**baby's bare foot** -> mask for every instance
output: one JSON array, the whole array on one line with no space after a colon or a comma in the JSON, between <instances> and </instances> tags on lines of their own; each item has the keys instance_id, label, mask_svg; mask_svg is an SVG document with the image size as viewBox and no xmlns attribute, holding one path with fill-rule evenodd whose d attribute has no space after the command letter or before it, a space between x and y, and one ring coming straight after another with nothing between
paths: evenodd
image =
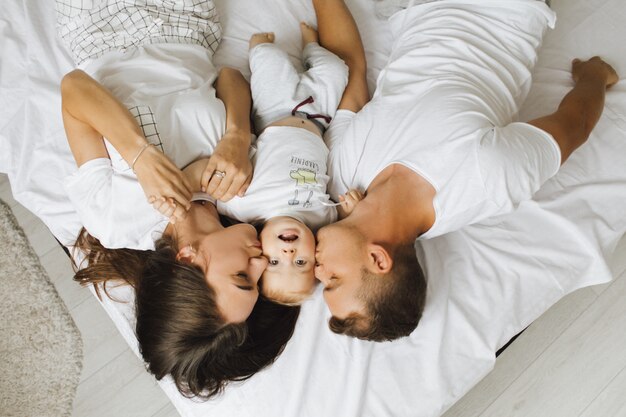
<instances>
[{"instance_id":1,"label":"baby's bare foot","mask_svg":"<svg viewBox=\"0 0 626 417\"><path fill-rule=\"evenodd\" d=\"M305 46L309 43L314 42L318 43L319 41L318 36L318 32L314 28L303 22L301 22L300 25L302 36L303 47L304 46Z\"/></svg>"},{"instance_id":2,"label":"baby's bare foot","mask_svg":"<svg viewBox=\"0 0 626 417\"><path fill-rule=\"evenodd\" d=\"M258 33L251 36L249 43L249 49L251 49L260 44L265 43L273 43L274 41L275 36L273 32L269 32L265 33Z\"/></svg>"}]
</instances>

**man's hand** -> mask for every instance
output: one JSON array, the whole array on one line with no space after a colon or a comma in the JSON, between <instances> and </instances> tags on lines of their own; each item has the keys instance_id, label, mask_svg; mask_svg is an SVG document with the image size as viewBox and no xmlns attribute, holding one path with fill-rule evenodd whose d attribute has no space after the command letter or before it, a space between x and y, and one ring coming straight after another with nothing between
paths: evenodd
<instances>
[{"instance_id":1,"label":"man's hand","mask_svg":"<svg viewBox=\"0 0 626 417\"><path fill-rule=\"evenodd\" d=\"M597 56L595 56L585 62L579 59L574 59L572 62L572 77L575 83L577 83L582 80L594 79L605 80L605 87L610 88L619 81L619 77L614 68Z\"/></svg>"},{"instance_id":2,"label":"man's hand","mask_svg":"<svg viewBox=\"0 0 626 417\"><path fill-rule=\"evenodd\" d=\"M339 195L339 202L343 204L337 206L338 214L340 219L344 218L351 214L356 206L364 197L363 193L357 190L353 189L348 191L345 195Z\"/></svg>"},{"instance_id":3,"label":"man's hand","mask_svg":"<svg viewBox=\"0 0 626 417\"><path fill-rule=\"evenodd\" d=\"M585 142L598 122L603 112L606 93L606 90L619 81L619 77L614 69L600 58L596 56L586 61L578 59L573 60L571 69L574 86L561 101L556 112L527 122L550 134L558 144L561 152L561 163L565 162L573 152Z\"/></svg>"},{"instance_id":4,"label":"man's hand","mask_svg":"<svg viewBox=\"0 0 626 417\"><path fill-rule=\"evenodd\" d=\"M243 196L251 181L252 177L252 166L249 158L250 138L250 132L232 129L227 131L218 144L215 150L211 156L201 179L201 189L220 201L227 201L231 199L236 195Z\"/></svg>"}]
</instances>

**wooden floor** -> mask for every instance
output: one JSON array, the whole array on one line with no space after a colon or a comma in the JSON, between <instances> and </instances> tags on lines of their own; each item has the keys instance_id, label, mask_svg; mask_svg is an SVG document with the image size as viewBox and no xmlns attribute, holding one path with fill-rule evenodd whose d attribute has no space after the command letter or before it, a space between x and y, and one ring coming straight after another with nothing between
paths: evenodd
<instances>
[{"instance_id":1,"label":"wooden floor","mask_svg":"<svg viewBox=\"0 0 626 417\"><path fill-rule=\"evenodd\" d=\"M495 370L446 413L446 417L626 417L626 277L626 241L622 240L614 265L617 278L610 284L582 289L565 298L534 323L498 358ZM84 345L84 366L74 405L74 417L173 417L179 415L153 379L144 369L142 363L127 346L109 318L89 291L72 282L72 272L68 259L42 223L13 199L6 176L0 173L0 198L9 204L71 313L82 334Z\"/></svg>"}]
</instances>

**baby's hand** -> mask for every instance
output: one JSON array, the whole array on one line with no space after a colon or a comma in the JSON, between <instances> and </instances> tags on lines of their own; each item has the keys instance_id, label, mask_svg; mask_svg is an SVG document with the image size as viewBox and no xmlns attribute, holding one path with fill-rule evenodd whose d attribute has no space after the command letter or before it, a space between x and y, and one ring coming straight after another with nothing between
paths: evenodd
<instances>
[{"instance_id":1,"label":"baby's hand","mask_svg":"<svg viewBox=\"0 0 626 417\"><path fill-rule=\"evenodd\" d=\"M337 207L338 211L339 218L342 219L346 217L351 214L356 206L364 197L363 193L357 190L353 189L348 191L345 195L339 195L339 203L343 203Z\"/></svg>"},{"instance_id":2,"label":"baby's hand","mask_svg":"<svg viewBox=\"0 0 626 417\"><path fill-rule=\"evenodd\" d=\"M275 38L275 36L273 32L268 32L264 33L257 33L252 35L249 42L249 49L251 49L260 44L265 43L273 43Z\"/></svg>"},{"instance_id":3,"label":"baby's hand","mask_svg":"<svg viewBox=\"0 0 626 417\"><path fill-rule=\"evenodd\" d=\"M314 43L319 43L319 36L317 30L311 26L304 22L301 22L300 25L303 46L305 46L309 43L316 42Z\"/></svg>"},{"instance_id":4,"label":"baby's hand","mask_svg":"<svg viewBox=\"0 0 626 417\"><path fill-rule=\"evenodd\" d=\"M151 196L148 201L153 207L163 215L169 218L169 222L173 224L177 221L185 218L187 213L185 209L181 206L176 204L176 201L172 198L167 198L162 197L158 198Z\"/></svg>"}]
</instances>

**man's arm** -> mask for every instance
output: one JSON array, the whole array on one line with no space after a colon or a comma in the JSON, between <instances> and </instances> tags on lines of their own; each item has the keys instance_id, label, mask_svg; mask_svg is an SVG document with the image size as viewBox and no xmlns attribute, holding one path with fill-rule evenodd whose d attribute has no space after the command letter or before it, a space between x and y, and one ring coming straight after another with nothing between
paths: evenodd
<instances>
[{"instance_id":1,"label":"man's arm","mask_svg":"<svg viewBox=\"0 0 626 417\"><path fill-rule=\"evenodd\" d=\"M572 152L584 143L599 120L603 110L606 90L619 81L618 75L611 66L598 57L594 57L587 61L576 59L572 63L572 76L576 86L564 97L555 113L527 122L553 135L560 148L562 157L561 163L565 162Z\"/></svg>"},{"instance_id":2,"label":"man's arm","mask_svg":"<svg viewBox=\"0 0 626 417\"><path fill-rule=\"evenodd\" d=\"M320 44L341 58L349 68L349 79L338 108L358 112L370 99L367 81L367 66L363 46L357 26L349 10L343 0L312 0L316 12Z\"/></svg>"}]
</instances>

